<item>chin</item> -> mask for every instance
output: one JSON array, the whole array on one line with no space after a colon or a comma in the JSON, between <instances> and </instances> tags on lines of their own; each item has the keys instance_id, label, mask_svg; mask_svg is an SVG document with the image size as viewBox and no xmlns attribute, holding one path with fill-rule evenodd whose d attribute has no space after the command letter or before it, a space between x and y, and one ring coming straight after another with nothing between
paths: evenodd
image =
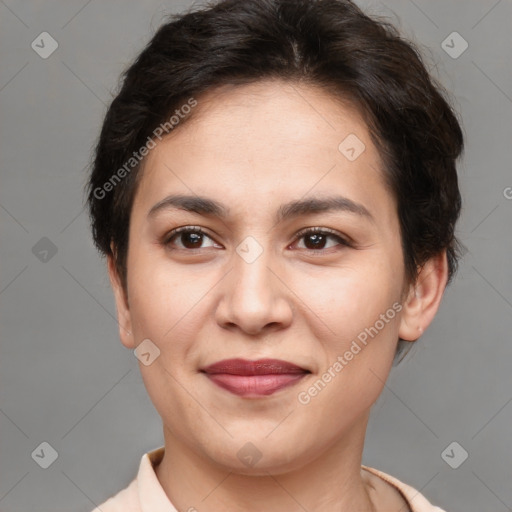
<instances>
[{"instance_id":1,"label":"chin","mask_svg":"<svg viewBox=\"0 0 512 512\"><path fill-rule=\"evenodd\" d=\"M225 443L216 445L215 449L206 450L208 457L225 470L233 472L237 474L251 476L263 476L283 474L298 468L314 459L319 450L312 446L308 448L293 441L296 437L292 435L285 435L277 436L273 439L264 437L267 435L266 431L261 437L250 436L236 437Z\"/></svg>"}]
</instances>

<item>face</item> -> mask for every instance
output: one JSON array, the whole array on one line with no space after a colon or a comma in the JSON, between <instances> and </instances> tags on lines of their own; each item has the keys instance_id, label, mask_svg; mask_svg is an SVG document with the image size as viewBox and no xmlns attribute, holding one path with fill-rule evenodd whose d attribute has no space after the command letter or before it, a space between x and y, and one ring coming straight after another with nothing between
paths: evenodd
<instances>
[{"instance_id":1,"label":"face","mask_svg":"<svg viewBox=\"0 0 512 512\"><path fill-rule=\"evenodd\" d=\"M304 464L355 439L362 441L370 407L380 394L390 369L403 320L404 265L395 200L384 182L381 161L364 122L353 108L342 105L318 89L279 82L263 82L249 86L224 88L199 98L194 117L159 143L148 155L132 209L127 262L127 303L116 285L122 342L134 349L144 340L151 339L150 358L161 351L151 364L139 366L148 392L174 442L219 465L254 474L267 471L278 473ZM254 468L244 462L244 453L262 457Z\"/></svg>"}]
</instances>

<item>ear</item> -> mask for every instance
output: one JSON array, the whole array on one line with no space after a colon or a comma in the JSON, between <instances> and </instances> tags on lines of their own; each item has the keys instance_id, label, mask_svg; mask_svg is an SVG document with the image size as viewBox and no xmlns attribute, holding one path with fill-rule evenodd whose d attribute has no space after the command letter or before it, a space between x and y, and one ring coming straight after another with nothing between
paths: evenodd
<instances>
[{"instance_id":1,"label":"ear","mask_svg":"<svg viewBox=\"0 0 512 512\"><path fill-rule=\"evenodd\" d=\"M410 285L407 298L403 307L399 331L399 338L409 341L414 341L420 337L432 321L438 310L447 283L448 273L448 264L446 254L446 250L428 260L420 269L415 283Z\"/></svg>"},{"instance_id":2,"label":"ear","mask_svg":"<svg viewBox=\"0 0 512 512\"><path fill-rule=\"evenodd\" d=\"M121 341L126 348L135 348L134 338L132 334L132 325L128 302L125 292L121 283L121 280L116 268L113 255L108 255L108 272L116 303L119 331Z\"/></svg>"}]
</instances>

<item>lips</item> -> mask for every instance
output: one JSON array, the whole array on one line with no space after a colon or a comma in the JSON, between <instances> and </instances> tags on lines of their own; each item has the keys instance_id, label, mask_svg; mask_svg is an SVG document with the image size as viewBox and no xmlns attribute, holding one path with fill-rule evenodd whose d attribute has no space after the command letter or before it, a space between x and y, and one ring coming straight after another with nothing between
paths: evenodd
<instances>
[{"instance_id":1,"label":"lips","mask_svg":"<svg viewBox=\"0 0 512 512\"><path fill-rule=\"evenodd\" d=\"M236 395L248 397L267 396L294 384L310 373L308 370L287 361L274 359L262 359L254 361L242 359L230 359L217 362L206 367L201 370L214 384Z\"/></svg>"}]
</instances>

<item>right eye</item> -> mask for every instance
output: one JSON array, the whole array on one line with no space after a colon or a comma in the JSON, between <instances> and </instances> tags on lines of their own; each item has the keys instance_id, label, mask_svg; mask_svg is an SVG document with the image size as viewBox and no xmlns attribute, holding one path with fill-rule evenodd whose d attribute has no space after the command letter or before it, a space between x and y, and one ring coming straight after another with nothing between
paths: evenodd
<instances>
[{"instance_id":1,"label":"right eye","mask_svg":"<svg viewBox=\"0 0 512 512\"><path fill-rule=\"evenodd\" d=\"M211 237L204 232L201 228L194 226L184 226L173 230L166 235L163 244L173 250L177 249L187 251L201 249L208 247L216 247L215 243ZM213 242L213 244L205 247L201 246L205 238ZM177 244L178 244L178 247L172 247Z\"/></svg>"}]
</instances>

